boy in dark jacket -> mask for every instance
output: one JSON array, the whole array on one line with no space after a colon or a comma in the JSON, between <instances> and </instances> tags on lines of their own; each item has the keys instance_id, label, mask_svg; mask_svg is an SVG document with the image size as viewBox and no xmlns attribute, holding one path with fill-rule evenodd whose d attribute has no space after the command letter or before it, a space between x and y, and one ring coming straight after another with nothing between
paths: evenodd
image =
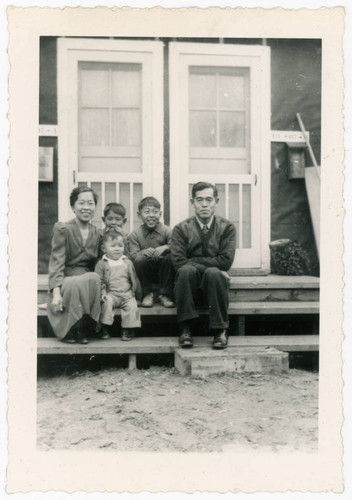
<instances>
[{"instance_id":1,"label":"boy in dark jacket","mask_svg":"<svg viewBox=\"0 0 352 500\"><path fill-rule=\"evenodd\" d=\"M176 272L175 294L177 306L177 313L180 330L179 343L181 347L192 347L193 343L190 328L190 320L198 317L195 305L196 299L200 291L207 301L209 312L209 327L214 336L213 345L214 349L223 349L227 347L228 313L227 315L228 302L229 276L227 272L231 267L235 256L236 240L236 231L234 226L230 221L215 215L218 201L217 187L207 182L199 182L193 186L191 202L196 215L176 225L172 233L171 248L172 261Z\"/></svg>"},{"instance_id":2,"label":"boy in dark jacket","mask_svg":"<svg viewBox=\"0 0 352 500\"><path fill-rule=\"evenodd\" d=\"M138 209L138 216L141 221L141 226L131 233L128 237L129 253L142 287L143 293L142 307L152 307L154 303L154 297L152 287L154 282L159 284L159 300L164 307L174 307L173 297L174 277L175 275L170 256L170 248L171 232L170 228L160 222L161 212L161 206L158 200L153 197L146 197L139 202Z\"/></svg>"}]
</instances>

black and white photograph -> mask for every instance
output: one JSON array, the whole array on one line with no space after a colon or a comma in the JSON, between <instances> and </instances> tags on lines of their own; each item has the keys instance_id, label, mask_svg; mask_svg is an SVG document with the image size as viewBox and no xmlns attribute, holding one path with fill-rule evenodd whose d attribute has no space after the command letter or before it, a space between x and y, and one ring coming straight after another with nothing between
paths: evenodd
<instances>
[{"instance_id":1,"label":"black and white photograph","mask_svg":"<svg viewBox=\"0 0 352 500\"><path fill-rule=\"evenodd\" d=\"M19 223L9 231L10 244L21 239L14 231L22 228L22 247L10 247L17 270L10 275L9 420L16 421L9 433L10 492L56 489L67 491L284 491L342 491L341 395L342 247L341 195L343 162L342 119L342 42L343 8L310 12L277 11L227 12L209 9L125 9L12 9L8 12L10 31L9 56L14 65L9 80L19 101L10 100L10 120L19 126L10 133L12 181L16 198L23 196L16 210L10 196L10 209ZM23 285L30 315L19 333L16 323L24 313L11 300ZM19 37L18 28L26 25L26 15L31 21L27 58L21 53L26 37ZM66 461L59 476L40 476L40 463L53 467ZM19 162L26 157L18 134L28 128L23 147L30 145L27 167ZM24 457L32 454L31 470L17 478ZM143 464L152 471L130 480L130 466L136 475ZM255 479L243 464L257 464L261 471ZM28 409L28 421L17 422L21 406ZM15 367L14 352L18 352L21 338L26 339ZM32 81L20 81L19 64ZM327 69L327 58L336 72L335 79ZM331 456L330 471L325 474L326 456ZM270 480L265 480L268 465L272 462ZM30 212L29 225L19 219ZM109 476L114 463L121 471ZM193 477L193 461L199 466ZM19 282L27 274L28 284ZM330 175L333 161L336 175Z\"/></svg>"}]
</instances>

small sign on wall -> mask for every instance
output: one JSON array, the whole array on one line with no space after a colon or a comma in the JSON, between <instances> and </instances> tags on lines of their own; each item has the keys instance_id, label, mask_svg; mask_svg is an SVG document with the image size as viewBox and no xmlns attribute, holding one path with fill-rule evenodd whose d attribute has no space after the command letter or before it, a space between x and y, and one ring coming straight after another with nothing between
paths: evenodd
<instances>
[{"instance_id":1,"label":"small sign on wall","mask_svg":"<svg viewBox=\"0 0 352 500\"><path fill-rule=\"evenodd\" d=\"M49 182L53 182L53 155L54 147L39 147L39 181Z\"/></svg>"}]
</instances>

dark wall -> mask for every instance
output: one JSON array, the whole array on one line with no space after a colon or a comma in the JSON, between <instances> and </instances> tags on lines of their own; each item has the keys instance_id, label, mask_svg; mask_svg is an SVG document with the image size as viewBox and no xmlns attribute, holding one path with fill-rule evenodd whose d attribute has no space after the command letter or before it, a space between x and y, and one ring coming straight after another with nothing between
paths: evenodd
<instances>
[{"instance_id":1,"label":"dark wall","mask_svg":"<svg viewBox=\"0 0 352 500\"><path fill-rule=\"evenodd\" d=\"M271 50L271 130L300 130L295 114L300 111L306 130L310 131L310 141L319 165L320 162L321 112L321 40L268 39L264 43L263 39L224 39L222 43L253 44L267 43ZM312 261L314 274L318 273L318 262L305 188L304 180L288 180L287 172L288 164L288 151L285 143L271 143L271 239L290 238L299 241L308 252ZM57 158L57 138L43 137L39 139L40 146L54 146L54 183L39 183L39 237L38 273L46 273L50 251L51 230L58 217ZM55 37L40 37L40 96L39 119L40 124L57 124L57 50ZM170 218L169 205L169 145L168 86L168 43L171 39L159 39L164 42L164 102L164 216L167 224ZM203 39L185 38L176 40L208 43L219 43L221 39ZM313 164L306 153L306 165Z\"/></svg>"},{"instance_id":2,"label":"dark wall","mask_svg":"<svg viewBox=\"0 0 352 500\"><path fill-rule=\"evenodd\" d=\"M51 237L53 225L58 219L58 162L57 141L57 137L39 137L39 146L54 148L54 182L39 182L38 237L38 273L47 273L50 250ZM39 122L41 125L48 124L53 125L57 124L57 73L56 64L57 58L56 41L56 37L41 37L40 42L40 79Z\"/></svg>"},{"instance_id":3,"label":"dark wall","mask_svg":"<svg viewBox=\"0 0 352 500\"><path fill-rule=\"evenodd\" d=\"M300 130L296 115L299 112L304 123L305 129L310 132L310 141L316 160L320 165L321 126L321 40L272 40L267 42L271 49L271 73L272 85L271 99L272 119L271 126L272 130ZM313 274L318 274L318 261L304 180L288 180L288 148L285 143L277 143L273 142L271 148L271 239L288 238L298 241L310 255ZM307 166L314 165L306 149L305 160Z\"/></svg>"}]
</instances>

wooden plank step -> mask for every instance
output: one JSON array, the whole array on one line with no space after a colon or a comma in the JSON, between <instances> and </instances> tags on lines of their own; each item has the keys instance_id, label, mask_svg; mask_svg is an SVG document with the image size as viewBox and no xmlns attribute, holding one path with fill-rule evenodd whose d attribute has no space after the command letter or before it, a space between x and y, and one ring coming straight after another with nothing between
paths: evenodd
<instances>
[{"instance_id":1,"label":"wooden plank step","mask_svg":"<svg viewBox=\"0 0 352 500\"><path fill-rule=\"evenodd\" d=\"M188 375L205 377L211 374L222 373L241 373L245 372L276 373L281 373L289 370L289 354L272 347L239 347L235 349L228 349L224 351L217 351L212 349L200 348L185 350L178 349L175 353L175 367L181 375L186 376Z\"/></svg>"},{"instance_id":2,"label":"wooden plank step","mask_svg":"<svg viewBox=\"0 0 352 500\"><path fill-rule=\"evenodd\" d=\"M96 339L92 340L86 345L74 344L67 344L55 338L37 338L37 350L38 354L136 354L145 354L174 353L179 347L177 337L138 337L130 342L122 342L120 338L112 338L108 340L100 340ZM272 347L287 352L319 351L319 335L276 335L274 336L242 336L244 337L232 336L229 337L229 349L240 347ZM194 337L194 348L203 347L211 348L213 337L209 336L201 337Z\"/></svg>"},{"instance_id":3,"label":"wooden plank step","mask_svg":"<svg viewBox=\"0 0 352 500\"><path fill-rule=\"evenodd\" d=\"M241 315L264 314L319 314L319 302L309 301L305 302L301 301L293 302L288 301L276 302L257 302L245 302L229 303L228 315ZM174 316L178 313L176 308L165 308L160 305L155 305L151 308L139 308L141 316ZM46 316L46 304L38 304L38 316ZM201 314L208 314L208 310L201 308L197 311ZM120 315L121 311L116 309L115 315Z\"/></svg>"},{"instance_id":4,"label":"wooden plank step","mask_svg":"<svg viewBox=\"0 0 352 500\"><path fill-rule=\"evenodd\" d=\"M281 276L272 274L265 276L237 276L231 277L230 288L235 290L244 289L256 289L260 288L267 289L314 289L319 290L320 282L319 277L307 276ZM38 291L43 291L47 292L48 288L48 274L39 274L37 283Z\"/></svg>"}]
</instances>

